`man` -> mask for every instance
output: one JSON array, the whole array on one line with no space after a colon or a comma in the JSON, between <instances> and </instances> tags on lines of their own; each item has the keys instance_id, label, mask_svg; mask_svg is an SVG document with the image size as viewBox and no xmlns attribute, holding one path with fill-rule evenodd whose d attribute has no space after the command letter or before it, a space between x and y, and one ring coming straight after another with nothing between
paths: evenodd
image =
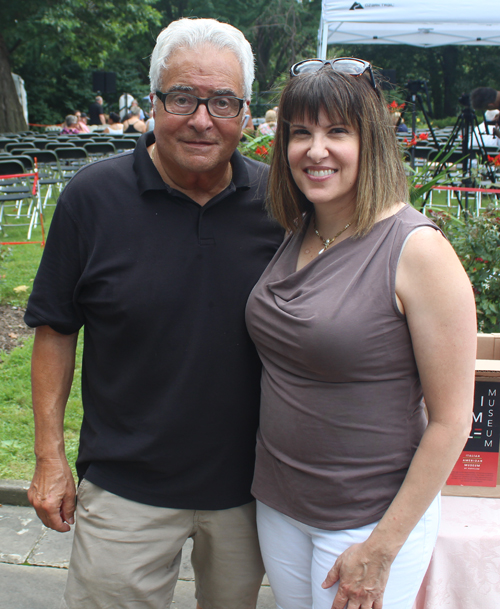
<instances>
[{"instance_id":1,"label":"man","mask_svg":"<svg viewBox=\"0 0 500 609\"><path fill-rule=\"evenodd\" d=\"M103 109L103 98L100 96L96 96L94 102L89 107L89 125L102 125L106 124L106 121Z\"/></svg>"},{"instance_id":2,"label":"man","mask_svg":"<svg viewBox=\"0 0 500 609\"><path fill-rule=\"evenodd\" d=\"M100 607L165 609L171 602L185 540L192 536L197 601L203 609L254 609L263 571L255 530L254 505L250 494L259 403L260 364L243 322L247 296L279 245L283 234L263 212L266 168L235 151L241 132L244 107L249 105L253 75L253 58L250 46L239 30L215 21L183 19L173 23L159 35L151 60L151 99L154 103L155 129L138 140L136 150L89 165L79 171L61 195L26 314L27 324L36 327L32 369L37 465L29 496L44 524L64 533L73 522L75 487L64 452L63 428L64 408L71 384L78 331L84 325L84 355L82 382L84 414L77 468L80 480L75 537L63 607L85 609Z\"/></svg>"},{"instance_id":3,"label":"man","mask_svg":"<svg viewBox=\"0 0 500 609\"><path fill-rule=\"evenodd\" d=\"M489 110L500 109L500 92L490 87L480 87L473 90L470 95L473 108L477 110Z\"/></svg>"},{"instance_id":4,"label":"man","mask_svg":"<svg viewBox=\"0 0 500 609\"><path fill-rule=\"evenodd\" d=\"M479 147L481 143L485 146L496 147L500 144L500 134L498 131L498 123L500 111L498 110L486 110L484 113L484 121L479 124L474 130L474 132L471 136L471 140L470 145L474 147Z\"/></svg>"}]
</instances>

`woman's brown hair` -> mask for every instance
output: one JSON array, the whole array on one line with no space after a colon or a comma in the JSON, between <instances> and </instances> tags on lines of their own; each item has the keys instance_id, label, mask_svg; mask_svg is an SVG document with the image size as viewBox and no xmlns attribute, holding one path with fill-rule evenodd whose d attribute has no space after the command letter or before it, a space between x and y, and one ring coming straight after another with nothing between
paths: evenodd
<instances>
[{"instance_id":1,"label":"woman's brown hair","mask_svg":"<svg viewBox=\"0 0 500 609\"><path fill-rule=\"evenodd\" d=\"M327 66L316 72L292 77L282 92L278 112L278 121L268 187L267 207L270 214L286 229L296 231L302 227L304 213L312 210L313 206L295 184L288 163L289 126L292 121L299 121L306 117L316 124L323 109L332 123L342 123L355 128L360 136L360 153L355 216L353 220L356 236L361 236L369 232L381 211L390 207L395 203L408 200L408 188L405 172L390 116L382 92L374 89L369 79L364 76L353 76L337 72Z\"/></svg>"}]
</instances>

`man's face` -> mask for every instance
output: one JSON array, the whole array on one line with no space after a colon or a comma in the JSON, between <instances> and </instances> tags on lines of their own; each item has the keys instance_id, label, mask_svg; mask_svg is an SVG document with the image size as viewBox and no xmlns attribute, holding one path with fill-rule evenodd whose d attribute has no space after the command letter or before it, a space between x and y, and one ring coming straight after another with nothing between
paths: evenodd
<instances>
[{"instance_id":1,"label":"man's face","mask_svg":"<svg viewBox=\"0 0 500 609\"><path fill-rule=\"evenodd\" d=\"M154 130L158 155L166 172L176 179L189 178L190 174L217 173L227 168L229 160L237 146L240 138L244 108L236 118L215 118L210 116L206 105L200 105L194 114L186 116L174 115L166 112L161 102L157 98L154 112L155 124ZM163 71L161 91L166 92L178 90L203 98L219 95L232 95L243 98L243 79L241 67L235 55L230 51L216 49L210 46L203 46L195 49L179 49L170 56L167 69Z\"/></svg>"}]
</instances>

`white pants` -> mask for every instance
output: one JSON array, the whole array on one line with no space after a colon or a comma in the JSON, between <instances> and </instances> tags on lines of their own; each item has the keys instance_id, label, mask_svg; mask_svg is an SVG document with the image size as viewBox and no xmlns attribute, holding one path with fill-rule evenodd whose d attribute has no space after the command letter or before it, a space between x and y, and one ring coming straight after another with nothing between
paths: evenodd
<instances>
[{"instance_id":1,"label":"white pants","mask_svg":"<svg viewBox=\"0 0 500 609\"><path fill-rule=\"evenodd\" d=\"M257 521L260 545L266 571L275 596L278 609L331 609L338 587L338 583L327 590L320 587L338 557L351 545L365 541L378 522L356 529L337 531L323 530L303 524L257 501ZM393 563L384 596L383 609L411 609L430 561L438 533L440 516L440 496L438 495L412 532Z\"/></svg>"}]
</instances>

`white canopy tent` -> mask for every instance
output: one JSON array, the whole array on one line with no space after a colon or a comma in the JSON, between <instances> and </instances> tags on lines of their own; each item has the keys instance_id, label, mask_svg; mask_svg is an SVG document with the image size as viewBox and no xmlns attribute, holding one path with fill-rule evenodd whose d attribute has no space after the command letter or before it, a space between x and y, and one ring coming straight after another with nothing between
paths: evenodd
<instances>
[{"instance_id":1,"label":"white canopy tent","mask_svg":"<svg viewBox=\"0 0 500 609\"><path fill-rule=\"evenodd\" d=\"M431 47L445 45L500 45L500 19L498 0L483 0L479 3L471 0L390 0L384 3L364 2L364 0L323 0L321 21L319 32L319 57L326 58L328 44L406 44L421 47Z\"/></svg>"}]
</instances>

